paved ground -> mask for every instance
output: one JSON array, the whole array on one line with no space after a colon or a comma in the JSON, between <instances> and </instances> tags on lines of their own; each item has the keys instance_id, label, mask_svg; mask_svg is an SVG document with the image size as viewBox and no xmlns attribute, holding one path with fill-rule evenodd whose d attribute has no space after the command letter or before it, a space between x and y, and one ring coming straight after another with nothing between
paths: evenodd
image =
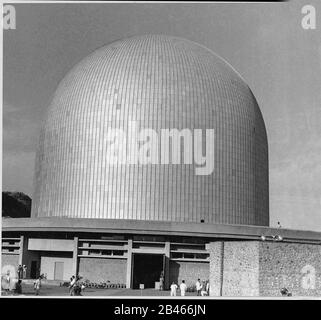
<instances>
[{"instance_id":1,"label":"paved ground","mask_svg":"<svg viewBox=\"0 0 321 320\"><path fill-rule=\"evenodd\" d=\"M83 296L166 296L166 297L170 296L170 291L162 291L151 289L140 290L124 289L96 289L86 288L82 293ZM69 291L67 287L62 287L54 285L43 285L40 291L40 296L69 296ZM34 296L33 284L22 284L22 292L23 292L22 296ZM12 293L8 293L1 291L3 296L9 295L13 295ZM186 293L186 296L196 296L196 293ZM179 297L179 290L177 294Z\"/></svg>"}]
</instances>

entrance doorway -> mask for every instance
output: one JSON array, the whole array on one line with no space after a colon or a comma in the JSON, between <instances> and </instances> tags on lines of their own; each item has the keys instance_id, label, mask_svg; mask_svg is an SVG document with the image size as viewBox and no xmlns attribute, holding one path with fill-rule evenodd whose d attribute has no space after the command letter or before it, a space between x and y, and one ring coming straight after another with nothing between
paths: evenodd
<instances>
[{"instance_id":1,"label":"entrance doorway","mask_svg":"<svg viewBox=\"0 0 321 320\"><path fill-rule=\"evenodd\" d=\"M133 256L133 289L139 289L139 284L144 284L144 288L155 288L155 282L159 281L161 273L164 267L164 255L160 254L136 254L136 252Z\"/></svg>"},{"instance_id":2,"label":"entrance doorway","mask_svg":"<svg viewBox=\"0 0 321 320\"><path fill-rule=\"evenodd\" d=\"M38 261L33 261L35 260L31 261L30 276L31 279L36 279L38 276Z\"/></svg>"}]
</instances>

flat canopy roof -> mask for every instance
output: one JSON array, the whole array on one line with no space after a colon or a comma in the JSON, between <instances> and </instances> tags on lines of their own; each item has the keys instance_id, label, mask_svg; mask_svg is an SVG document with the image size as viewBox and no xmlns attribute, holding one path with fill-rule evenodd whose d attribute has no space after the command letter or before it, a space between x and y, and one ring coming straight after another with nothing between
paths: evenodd
<instances>
[{"instance_id":1,"label":"flat canopy roof","mask_svg":"<svg viewBox=\"0 0 321 320\"><path fill-rule=\"evenodd\" d=\"M321 244L321 232L307 231L256 226L233 225L198 223L186 223L159 221L121 220L93 219L63 218L2 218L2 231L7 232L11 231L18 232L78 232L134 234L164 235L215 238L236 239L261 240L261 236L266 236L268 241L273 236L281 235L283 241Z\"/></svg>"}]
</instances>

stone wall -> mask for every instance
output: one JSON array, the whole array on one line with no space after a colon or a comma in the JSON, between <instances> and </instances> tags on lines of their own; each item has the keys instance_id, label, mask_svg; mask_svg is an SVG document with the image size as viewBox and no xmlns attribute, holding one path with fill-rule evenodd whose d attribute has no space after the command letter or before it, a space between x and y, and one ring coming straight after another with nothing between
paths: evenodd
<instances>
[{"instance_id":1,"label":"stone wall","mask_svg":"<svg viewBox=\"0 0 321 320\"><path fill-rule=\"evenodd\" d=\"M210 295L215 296L281 296L280 290L285 286L293 296L321 296L321 246L309 244L280 242L242 241L220 241L209 244L210 260Z\"/></svg>"},{"instance_id":2,"label":"stone wall","mask_svg":"<svg viewBox=\"0 0 321 320\"><path fill-rule=\"evenodd\" d=\"M223 288L222 292L224 296L258 296L259 294L258 280L259 274L259 253L258 248L259 244L256 242L251 242L246 241L242 242L226 242L224 243L223 284Z\"/></svg>"},{"instance_id":3,"label":"stone wall","mask_svg":"<svg viewBox=\"0 0 321 320\"><path fill-rule=\"evenodd\" d=\"M182 280L185 280L186 285L189 286L195 285L198 278L205 280L209 279L209 262L196 262L178 261L174 261L170 260L170 283L174 282L180 284Z\"/></svg>"},{"instance_id":4,"label":"stone wall","mask_svg":"<svg viewBox=\"0 0 321 320\"><path fill-rule=\"evenodd\" d=\"M260 254L259 263L260 267L259 278L260 296L280 296L280 289L284 287L288 289L294 296L321 296L321 245L317 245L294 243L271 243L265 242L260 244Z\"/></svg>"},{"instance_id":5,"label":"stone wall","mask_svg":"<svg viewBox=\"0 0 321 320\"><path fill-rule=\"evenodd\" d=\"M119 259L97 258L92 258L80 257L78 264L78 271L79 275L83 277L83 279L87 279L93 282L110 281L110 283L118 284L118 283L122 284L126 284L126 275L127 259Z\"/></svg>"},{"instance_id":6,"label":"stone wall","mask_svg":"<svg viewBox=\"0 0 321 320\"><path fill-rule=\"evenodd\" d=\"M210 296L221 296L222 294L223 274L222 270L223 270L223 259L224 246L223 242L217 241L218 242L213 242L209 244L208 249L210 256L209 276L210 284Z\"/></svg>"}]
</instances>

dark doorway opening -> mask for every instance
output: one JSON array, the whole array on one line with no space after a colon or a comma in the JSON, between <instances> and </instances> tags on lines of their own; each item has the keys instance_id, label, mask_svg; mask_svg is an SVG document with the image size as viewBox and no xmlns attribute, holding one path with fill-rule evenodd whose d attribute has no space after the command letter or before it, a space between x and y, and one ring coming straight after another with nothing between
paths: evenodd
<instances>
[{"instance_id":1,"label":"dark doorway opening","mask_svg":"<svg viewBox=\"0 0 321 320\"><path fill-rule=\"evenodd\" d=\"M38 265L37 261L31 261L30 277L32 279L36 279L38 275L37 272L38 274L37 270L38 272Z\"/></svg>"},{"instance_id":2,"label":"dark doorway opening","mask_svg":"<svg viewBox=\"0 0 321 320\"><path fill-rule=\"evenodd\" d=\"M163 255L157 254L134 254L133 257L134 266L133 271L133 289L139 289L139 284L144 284L144 288L155 288L155 282L159 282L160 276L163 269L163 262L164 260Z\"/></svg>"}]
</instances>

